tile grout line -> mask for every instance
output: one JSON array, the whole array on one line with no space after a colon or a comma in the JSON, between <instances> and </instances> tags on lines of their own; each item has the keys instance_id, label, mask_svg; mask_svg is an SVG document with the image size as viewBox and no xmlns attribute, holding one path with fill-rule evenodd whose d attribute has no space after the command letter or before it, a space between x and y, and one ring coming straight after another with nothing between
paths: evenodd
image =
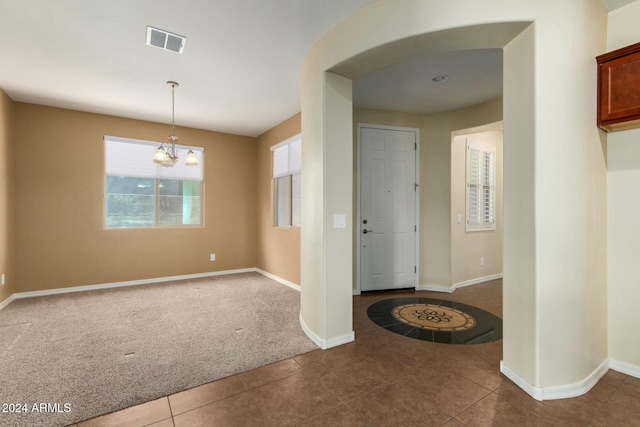
<instances>
[{"instance_id":1,"label":"tile grout line","mask_svg":"<svg viewBox=\"0 0 640 427\"><path fill-rule=\"evenodd\" d=\"M244 390L238 392L227 396L223 398L212 401L190 409L186 411L174 415L172 410L172 419L177 416L181 416L188 413L216 403L218 403L234 397L236 397L244 393L252 391L267 385L272 384L283 379L288 378L301 373L301 371L289 374L277 379L266 382L258 386L253 387L249 387ZM176 394L196 388L207 384L211 384L224 379L230 378L236 375L241 375L247 372L252 372L250 371L246 371L241 373L236 374L226 377L185 390L181 392L175 393ZM246 383L242 382L246 387ZM167 400L171 395L167 396ZM254 369L260 369L259 367ZM169 401L170 404L170 398ZM175 427L175 421L174 424Z\"/></svg>"},{"instance_id":2,"label":"tile grout line","mask_svg":"<svg viewBox=\"0 0 640 427\"><path fill-rule=\"evenodd\" d=\"M171 400L169 399L169 395L166 396L166 397L170 411L172 422L174 416L173 409L171 404ZM175 427L175 422L174 425Z\"/></svg>"},{"instance_id":3,"label":"tile grout line","mask_svg":"<svg viewBox=\"0 0 640 427\"><path fill-rule=\"evenodd\" d=\"M488 391L490 392L486 394L476 401L472 403L451 417L449 420L454 419L458 422L466 426L467 424L464 423L458 420L457 417L474 406L486 399L494 393L494 391ZM498 389L500 388L499 386Z\"/></svg>"}]
</instances>

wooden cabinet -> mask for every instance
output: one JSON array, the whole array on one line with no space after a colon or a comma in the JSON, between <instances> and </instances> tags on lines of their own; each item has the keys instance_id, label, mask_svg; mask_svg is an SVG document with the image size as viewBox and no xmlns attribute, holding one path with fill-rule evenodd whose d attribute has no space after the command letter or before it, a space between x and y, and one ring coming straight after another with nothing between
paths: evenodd
<instances>
[{"instance_id":1,"label":"wooden cabinet","mask_svg":"<svg viewBox=\"0 0 640 427\"><path fill-rule=\"evenodd\" d=\"M596 58L598 66L598 126L607 131L613 131L636 128L640 128L640 42L633 45L601 55Z\"/></svg>"}]
</instances>

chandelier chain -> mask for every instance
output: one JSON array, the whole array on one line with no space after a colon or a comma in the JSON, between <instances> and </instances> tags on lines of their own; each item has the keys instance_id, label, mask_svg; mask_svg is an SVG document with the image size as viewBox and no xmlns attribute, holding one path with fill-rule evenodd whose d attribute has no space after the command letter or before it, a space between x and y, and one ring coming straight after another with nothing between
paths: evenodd
<instances>
[{"instance_id":1,"label":"chandelier chain","mask_svg":"<svg viewBox=\"0 0 640 427\"><path fill-rule=\"evenodd\" d=\"M172 88L172 131L171 133L173 137L175 134L174 130L175 124L175 84L171 84Z\"/></svg>"},{"instance_id":2,"label":"chandelier chain","mask_svg":"<svg viewBox=\"0 0 640 427\"><path fill-rule=\"evenodd\" d=\"M153 157L153 161L165 167L172 167L178 162L178 152L179 148L175 145L178 138L175 135L175 87L180 85L174 81L167 81L167 84L171 85L171 135L169 135L169 144L165 149L165 143L161 143ZM185 164L188 166L197 166L199 163L198 159L191 148L188 148Z\"/></svg>"}]
</instances>

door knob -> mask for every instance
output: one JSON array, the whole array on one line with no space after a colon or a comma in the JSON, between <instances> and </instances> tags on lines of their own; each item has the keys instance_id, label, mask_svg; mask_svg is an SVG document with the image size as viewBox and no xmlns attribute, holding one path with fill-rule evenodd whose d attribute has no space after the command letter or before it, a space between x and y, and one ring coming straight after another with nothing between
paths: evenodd
<instances>
[{"instance_id":1,"label":"door knob","mask_svg":"<svg viewBox=\"0 0 640 427\"><path fill-rule=\"evenodd\" d=\"M367 234L368 233L373 232L373 230L368 230L364 229L363 232L363 234Z\"/></svg>"}]
</instances>

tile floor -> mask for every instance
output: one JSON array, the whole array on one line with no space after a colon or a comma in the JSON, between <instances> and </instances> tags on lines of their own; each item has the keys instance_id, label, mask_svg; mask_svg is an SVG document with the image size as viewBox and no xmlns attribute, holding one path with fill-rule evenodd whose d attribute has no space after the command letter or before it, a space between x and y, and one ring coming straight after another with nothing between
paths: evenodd
<instances>
[{"instance_id":1,"label":"tile floor","mask_svg":"<svg viewBox=\"0 0 640 427\"><path fill-rule=\"evenodd\" d=\"M407 338L385 330L368 319L365 312L369 305L384 298L406 295L439 297L443 295L426 292L365 295L354 297L354 316L355 342L325 351L318 350L81 423L76 426L152 426L156 427L239 426L407 426L428 425L453 427L458 426L640 426L640 380L610 370L589 393L578 398L539 402L533 399L498 372L502 351L502 341L470 346L447 345ZM479 307L501 317L502 291L500 280L457 290L447 298Z\"/></svg>"}]
</instances>

